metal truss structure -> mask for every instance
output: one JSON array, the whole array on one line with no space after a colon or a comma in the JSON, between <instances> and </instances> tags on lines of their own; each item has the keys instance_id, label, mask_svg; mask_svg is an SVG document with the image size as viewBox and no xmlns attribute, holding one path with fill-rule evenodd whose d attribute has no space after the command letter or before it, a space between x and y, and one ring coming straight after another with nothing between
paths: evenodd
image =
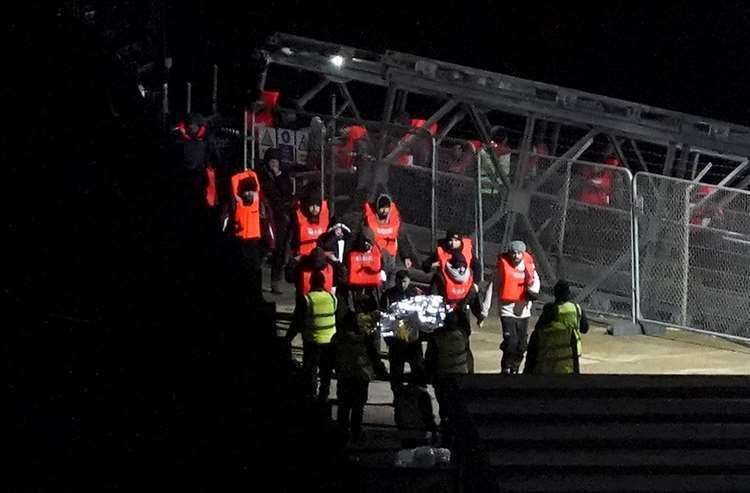
<instances>
[{"instance_id":1,"label":"metal truss structure","mask_svg":"<svg viewBox=\"0 0 750 493\"><path fill-rule=\"evenodd\" d=\"M750 128L730 123L487 71L394 51L379 54L355 48L278 32L268 38L260 54L268 62L265 69L275 65L317 74L320 79L294 101L299 111L326 89L333 89L345 102L338 115L348 108L353 120L362 120L360 108L349 89L349 84L355 82L385 88L380 123L386 127L392 123L396 112L404 109L409 93L434 99L438 109L426 120L425 129L434 123L440 124L438 143L447 137L460 122L467 120L484 143L492 139L490 118L498 112L524 118L525 123L519 146L519 167L512 180L495 161L496 174L494 178L504 191L504 206L484 221L484 231L504 223L503 245L509 241L518 226L524 229L534 251L544 251L528 215L530 198L560 169L583 155L597 139L606 141L624 166L634 171L657 172L663 175L699 181L713 165L710 183L742 189L750 185L747 158L750 154ZM552 164L537 177L527 177L527 164L538 128L551 123L553 130ZM568 129L576 137L563 146L557 146L559 133ZM541 258L539 267L555 278L549 259ZM378 158L390 162L402 150L400 146L384 157L381 148ZM591 290L607 276L606 271L585 290ZM710 193L694 207L701 207L713 197ZM652 159L644 159L644 148L649 148ZM720 208L732 197L724 196Z\"/></svg>"}]
</instances>

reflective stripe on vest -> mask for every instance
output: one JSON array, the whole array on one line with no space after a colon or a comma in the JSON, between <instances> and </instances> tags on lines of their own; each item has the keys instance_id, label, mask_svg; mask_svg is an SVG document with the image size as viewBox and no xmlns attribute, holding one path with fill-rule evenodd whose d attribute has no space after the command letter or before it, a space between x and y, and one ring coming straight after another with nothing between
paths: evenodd
<instances>
[{"instance_id":1,"label":"reflective stripe on vest","mask_svg":"<svg viewBox=\"0 0 750 493\"><path fill-rule=\"evenodd\" d=\"M396 257L398 249L398 238L400 227L400 213L395 203L391 203L389 216L385 223L379 221L376 213L370 203L364 202L364 214L367 226L373 231L376 243L381 249L386 251L391 255Z\"/></svg>"},{"instance_id":2,"label":"reflective stripe on vest","mask_svg":"<svg viewBox=\"0 0 750 493\"><path fill-rule=\"evenodd\" d=\"M336 330L336 318L335 318L337 303L336 297L325 291L312 291L306 295L309 319L307 329L303 333L303 339L306 341L326 344L330 342Z\"/></svg>"},{"instance_id":3,"label":"reflective stripe on vest","mask_svg":"<svg viewBox=\"0 0 750 493\"><path fill-rule=\"evenodd\" d=\"M378 287L383 283L380 275L381 267L381 255L378 247L375 244L369 252L364 252L353 250L347 255L348 285L356 287Z\"/></svg>"},{"instance_id":4,"label":"reflective stripe on vest","mask_svg":"<svg viewBox=\"0 0 750 493\"><path fill-rule=\"evenodd\" d=\"M311 292L311 277L314 271L315 270L304 270L300 269L300 285L302 289L301 295L306 295ZM322 269L324 277L324 288L326 292L331 292L333 287L333 268L330 264L326 264L326 267Z\"/></svg>"},{"instance_id":5,"label":"reflective stripe on vest","mask_svg":"<svg viewBox=\"0 0 750 493\"><path fill-rule=\"evenodd\" d=\"M538 329L538 352L536 365L533 373L542 374L572 374L575 370L574 359L581 355L579 326L580 322L580 307L573 302L567 302L557 306L555 317L550 323Z\"/></svg>"},{"instance_id":6,"label":"reflective stripe on vest","mask_svg":"<svg viewBox=\"0 0 750 493\"><path fill-rule=\"evenodd\" d=\"M235 203L234 220L238 227L235 232L236 236L243 239L258 239L261 237L260 218L260 205L261 199L260 184L256 175L251 169L232 175L231 182L232 193L235 199ZM251 205L245 205L238 194L238 188L241 181L248 178L254 180L257 187L257 196Z\"/></svg>"},{"instance_id":7,"label":"reflective stripe on vest","mask_svg":"<svg viewBox=\"0 0 750 493\"><path fill-rule=\"evenodd\" d=\"M473 284L473 274L471 271L467 280L463 283L455 282L447 273L447 264L451 257L452 253L438 245L437 252L438 261L440 264L440 271L444 282L445 290L443 294L447 302L451 303L461 301L466 298ZM473 258L473 248L471 238L462 238L462 253L467 262L467 268L471 269Z\"/></svg>"},{"instance_id":8,"label":"reflective stripe on vest","mask_svg":"<svg viewBox=\"0 0 750 493\"><path fill-rule=\"evenodd\" d=\"M320 207L319 221L316 223L309 221L307 217L302 211L302 205L298 202L295 207L295 212L297 221L299 244L299 254L303 255L307 255L315 248L318 237L327 231L329 225L328 208L327 201L323 200Z\"/></svg>"},{"instance_id":9,"label":"reflective stripe on vest","mask_svg":"<svg viewBox=\"0 0 750 493\"><path fill-rule=\"evenodd\" d=\"M501 301L512 302L526 301L526 273L533 279L535 272L535 267L534 260L528 252L523 252L523 260L525 270L521 271L514 266L506 254L501 255L498 259L496 266L498 279L503 280L498 285L498 297Z\"/></svg>"}]
</instances>

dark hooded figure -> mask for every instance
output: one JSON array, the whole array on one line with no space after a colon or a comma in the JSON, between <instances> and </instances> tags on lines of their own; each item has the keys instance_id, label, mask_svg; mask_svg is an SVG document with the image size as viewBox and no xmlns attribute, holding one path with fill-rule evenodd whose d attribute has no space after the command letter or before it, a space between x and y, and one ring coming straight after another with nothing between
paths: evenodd
<instances>
[{"instance_id":1,"label":"dark hooded figure","mask_svg":"<svg viewBox=\"0 0 750 493\"><path fill-rule=\"evenodd\" d=\"M192 113L187 116L186 120L178 123L173 129L174 143L173 153L180 185L184 187L184 191L190 194L191 200L196 206L205 207L206 198L206 189L208 182L207 167L216 168L220 166L221 158L212 133L209 128L204 117L198 113Z\"/></svg>"},{"instance_id":2,"label":"dark hooded figure","mask_svg":"<svg viewBox=\"0 0 750 493\"><path fill-rule=\"evenodd\" d=\"M281 169L278 149L271 148L267 150L264 156L261 177L261 184L263 195L270 212L270 219L275 236L275 243L271 253L271 293L276 294L281 294L280 283L285 262L290 220L289 214L293 199L293 187L292 180L286 172Z\"/></svg>"}]
</instances>

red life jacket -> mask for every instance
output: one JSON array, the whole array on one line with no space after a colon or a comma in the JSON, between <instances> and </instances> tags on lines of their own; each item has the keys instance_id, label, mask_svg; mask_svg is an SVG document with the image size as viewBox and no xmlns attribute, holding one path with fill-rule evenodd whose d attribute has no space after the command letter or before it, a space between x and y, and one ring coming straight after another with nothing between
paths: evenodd
<instances>
[{"instance_id":1,"label":"red life jacket","mask_svg":"<svg viewBox=\"0 0 750 493\"><path fill-rule=\"evenodd\" d=\"M722 218L724 215L724 209L722 208L716 209L710 206L707 208L702 208L694 210L690 219L690 224L708 226L714 217ZM711 194L716 188L709 185L702 185L698 187L696 195L696 200L694 203L700 202L704 198Z\"/></svg>"},{"instance_id":2,"label":"red life jacket","mask_svg":"<svg viewBox=\"0 0 750 493\"><path fill-rule=\"evenodd\" d=\"M498 279L503 280L498 285L498 297L501 301L510 302L526 301L526 280L528 275L533 280L535 272L535 264L533 258L528 252L523 252L523 260L525 267L524 271L517 270L506 254L502 254L498 258L496 266Z\"/></svg>"},{"instance_id":3,"label":"red life jacket","mask_svg":"<svg viewBox=\"0 0 750 493\"><path fill-rule=\"evenodd\" d=\"M368 252L364 252L353 250L348 253L346 263L348 271L348 284L353 287L378 287L382 285L382 280L380 275L381 267L381 255L380 250L377 245L373 245L372 249Z\"/></svg>"},{"instance_id":4,"label":"red life jacket","mask_svg":"<svg viewBox=\"0 0 750 493\"><path fill-rule=\"evenodd\" d=\"M467 261L467 268L470 272L470 274L465 282L460 283L452 279L447 270L447 265L452 255L450 251L444 249L438 245L437 252L438 261L440 264L440 271L445 288L444 296L446 301L451 304L464 300L469 293L473 283L473 274L470 269L473 259L473 250L471 238L462 238L462 248L461 252Z\"/></svg>"},{"instance_id":5,"label":"red life jacket","mask_svg":"<svg viewBox=\"0 0 750 493\"><path fill-rule=\"evenodd\" d=\"M175 126L175 130L177 134L177 138L181 141L201 141L205 139L207 133L207 129L206 125L200 125L195 135L192 135L189 131L186 122L180 122Z\"/></svg>"},{"instance_id":6,"label":"red life jacket","mask_svg":"<svg viewBox=\"0 0 750 493\"><path fill-rule=\"evenodd\" d=\"M231 187L235 202L234 221L236 225L235 235L242 239L259 239L261 236L260 219L260 206L261 198L260 185L257 176L253 170L246 170L232 176L231 181ZM250 206L244 204L239 195L239 186L241 181L248 178L255 181L257 189L257 197Z\"/></svg>"},{"instance_id":7,"label":"red life jacket","mask_svg":"<svg viewBox=\"0 0 750 493\"><path fill-rule=\"evenodd\" d=\"M401 223L400 218L400 213L395 203L391 202L390 211L386 222L380 222L376 213L370 203L364 202L364 216L368 227L373 231L376 243L379 248L386 251L391 255L396 257L398 249L398 237Z\"/></svg>"},{"instance_id":8,"label":"red life jacket","mask_svg":"<svg viewBox=\"0 0 750 493\"><path fill-rule=\"evenodd\" d=\"M206 202L209 207L215 207L218 201L217 197L216 182L216 176L215 169L211 166L207 166L206 171L207 177L207 181L205 193Z\"/></svg>"},{"instance_id":9,"label":"red life jacket","mask_svg":"<svg viewBox=\"0 0 750 493\"><path fill-rule=\"evenodd\" d=\"M263 91L261 94L261 99L264 104L264 108L255 114L255 125L263 125L272 127L274 126L273 111L278 105L281 93L277 91ZM248 119L247 124L249 130L252 125L252 113L248 112L247 117Z\"/></svg>"},{"instance_id":10,"label":"red life jacket","mask_svg":"<svg viewBox=\"0 0 750 493\"><path fill-rule=\"evenodd\" d=\"M579 196L580 201L591 205L606 206L610 204L613 189L615 173L612 169L591 167L585 168L582 174L586 181ZM612 166L619 166L620 164L616 156L610 155L605 158L605 164Z\"/></svg>"},{"instance_id":11,"label":"red life jacket","mask_svg":"<svg viewBox=\"0 0 750 493\"><path fill-rule=\"evenodd\" d=\"M297 254L306 255L310 253L315 247L317 242L318 237L327 231L329 225L328 208L327 201L323 200L321 204L318 224L311 222L301 209L302 206L300 202L295 203L295 212L297 220L298 236L300 245Z\"/></svg>"},{"instance_id":12,"label":"red life jacket","mask_svg":"<svg viewBox=\"0 0 750 493\"><path fill-rule=\"evenodd\" d=\"M413 165L414 156L411 154L402 154L397 158L397 163L403 166L408 166ZM413 128L422 128L427 121L424 119L410 119L410 126ZM437 123L433 123L428 129L431 135L437 135L438 127ZM401 139L400 142L401 143L405 142L408 138L413 138L411 134L408 134ZM422 135L420 132L414 135Z\"/></svg>"},{"instance_id":13,"label":"red life jacket","mask_svg":"<svg viewBox=\"0 0 750 493\"><path fill-rule=\"evenodd\" d=\"M311 277L315 270L305 270L301 269L300 274L299 285L302 290L301 295L303 296L308 294L311 290ZM325 281L324 282L324 287L325 291L330 292L332 291L334 274L333 267L328 263L326 263L326 267L322 269Z\"/></svg>"},{"instance_id":14,"label":"red life jacket","mask_svg":"<svg viewBox=\"0 0 750 493\"><path fill-rule=\"evenodd\" d=\"M367 136L367 129L362 126L358 126L354 125L349 127L349 129L346 140L337 150L337 161L338 167L345 168L352 168L354 162L354 158L353 154L357 141Z\"/></svg>"}]
</instances>

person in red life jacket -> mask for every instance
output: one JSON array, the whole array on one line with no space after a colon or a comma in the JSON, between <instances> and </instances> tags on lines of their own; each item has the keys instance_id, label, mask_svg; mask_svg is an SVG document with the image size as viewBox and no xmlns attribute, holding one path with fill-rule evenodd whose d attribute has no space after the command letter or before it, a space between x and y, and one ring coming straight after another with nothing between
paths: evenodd
<instances>
[{"instance_id":1,"label":"person in red life jacket","mask_svg":"<svg viewBox=\"0 0 750 493\"><path fill-rule=\"evenodd\" d=\"M690 218L690 224L706 227L710 226L717 219L723 219L724 215L724 208L718 208L718 209L707 202L708 206L705 205L700 208L693 209ZM716 188L708 185L700 185L697 190L695 200L690 201L692 205L697 205L701 200L715 192Z\"/></svg>"},{"instance_id":2,"label":"person in red life jacket","mask_svg":"<svg viewBox=\"0 0 750 493\"><path fill-rule=\"evenodd\" d=\"M342 128L341 135L337 140L339 143L336 152L336 158L337 166L341 168L350 169L355 165L355 158L359 152L367 146L360 146L360 141L368 139L368 134L367 129L363 126L353 125Z\"/></svg>"},{"instance_id":3,"label":"person in red life jacket","mask_svg":"<svg viewBox=\"0 0 750 493\"><path fill-rule=\"evenodd\" d=\"M433 272L433 281L435 277L441 275L441 271L448 259L455 253L460 253L464 255L474 279L479 280L480 265L478 260L473 255L473 246L470 238L466 237L456 229L448 229L445 238L439 241L435 252L422 263L422 270L427 273Z\"/></svg>"},{"instance_id":4,"label":"person in red life jacket","mask_svg":"<svg viewBox=\"0 0 750 493\"><path fill-rule=\"evenodd\" d=\"M612 196L616 174L614 170L602 167L586 166L581 171L580 176L584 180L578 198L579 201L589 205L602 206L610 206L612 200ZM620 166L619 159L613 154L608 154L603 163L612 166Z\"/></svg>"},{"instance_id":5,"label":"person in red life jacket","mask_svg":"<svg viewBox=\"0 0 750 493\"><path fill-rule=\"evenodd\" d=\"M308 254L316 247L318 238L329 228L329 217L327 201L321 200L318 192L312 187L303 199L293 205L292 226L290 229L290 249L295 260L299 260L299 256Z\"/></svg>"},{"instance_id":6,"label":"person in red life jacket","mask_svg":"<svg viewBox=\"0 0 750 493\"><path fill-rule=\"evenodd\" d=\"M261 177L261 185L264 197L270 213L270 218L275 236L275 243L271 255L271 293L276 294L282 294L280 287L284 265L286 261L286 252L290 221L289 213L293 202L293 184L291 179L285 171L281 170L278 151L272 148L267 150L264 156Z\"/></svg>"},{"instance_id":7,"label":"person in red life jacket","mask_svg":"<svg viewBox=\"0 0 750 493\"><path fill-rule=\"evenodd\" d=\"M314 248L309 254L302 256L298 262L288 272L288 276L287 280L295 285L295 307L289 329L286 336L287 341L291 342L294 338L301 330L304 324L305 306L305 296L308 295L311 289L311 280L313 275L317 272L321 272L323 276L325 290L334 294L336 293L334 285L335 273L334 268L328 260L325 252L320 248Z\"/></svg>"},{"instance_id":8,"label":"person in red life jacket","mask_svg":"<svg viewBox=\"0 0 750 493\"><path fill-rule=\"evenodd\" d=\"M532 301L537 298L540 288L540 279L535 267L534 259L527 251L525 243L519 240L511 241L508 251L498 256L497 267L494 278L489 282L488 293L496 292L499 306L499 312L502 329L503 338L500 348L502 352L501 365L501 371L505 374L517 374L526 352L528 341L528 325L531 314Z\"/></svg>"},{"instance_id":9,"label":"person in red life jacket","mask_svg":"<svg viewBox=\"0 0 750 493\"><path fill-rule=\"evenodd\" d=\"M386 274L385 288L393 287L395 280L395 275L398 270L411 268L414 255L401 227L400 211L388 194L380 194L374 202L364 202L363 207L363 215L364 223L374 234L375 242L382 254L382 266Z\"/></svg>"},{"instance_id":10,"label":"person in red life jacket","mask_svg":"<svg viewBox=\"0 0 750 493\"><path fill-rule=\"evenodd\" d=\"M281 92L265 90L260 92L260 98L253 104L253 108L255 116L255 125L257 126L262 125L271 127L275 127L275 122L277 118L276 112L281 94ZM252 117L253 113L248 112L247 128L250 129L252 125Z\"/></svg>"},{"instance_id":11,"label":"person in red life jacket","mask_svg":"<svg viewBox=\"0 0 750 493\"><path fill-rule=\"evenodd\" d=\"M449 160L445 168L445 171L452 173L469 176L474 178L476 174L476 153L474 145L470 142L465 142L463 143L452 146L449 157ZM476 148L478 149L482 146L478 146Z\"/></svg>"},{"instance_id":12,"label":"person in red life jacket","mask_svg":"<svg viewBox=\"0 0 750 493\"><path fill-rule=\"evenodd\" d=\"M261 194L259 181L254 171L246 170L231 176L231 188L234 199L230 213L232 227L231 232L238 243L241 255L243 275L248 279L248 292L252 301L262 301L262 272L261 267L263 254L261 243L262 230L261 217Z\"/></svg>"},{"instance_id":13,"label":"person in red life jacket","mask_svg":"<svg viewBox=\"0 0 750 493\"><path fill-rule=\"evenodd\" d=\"M345 294L342 293L347 302L347 308L351 311L358 312L358 308L365 304L375 303L375 306L379 306L381 291L385 278L385 274L382 269L380 250L375 241L372 231L365 226L356 237L351 249L346 258L345 265L345 270L347 277L347 281L345 285Z\"/></svg>"},{"instance_id":14,"label":"person in red life jacket","mask_svg":"<svg viewBox=\"0 0 750 493\"><path fill-rule=\"evenodd\" d=\"M191 202L202 207L216 207L220 201L219 195L225 183L217 183L217 177L220 181L223 177L219 169L221 158L212 133L209 129L204 117L198 113L191 113L185 120L178 123L172 131L175 141L174 145L175 159L178 164L178 182L191 197Z\"/></svg>"}]
</instances>

